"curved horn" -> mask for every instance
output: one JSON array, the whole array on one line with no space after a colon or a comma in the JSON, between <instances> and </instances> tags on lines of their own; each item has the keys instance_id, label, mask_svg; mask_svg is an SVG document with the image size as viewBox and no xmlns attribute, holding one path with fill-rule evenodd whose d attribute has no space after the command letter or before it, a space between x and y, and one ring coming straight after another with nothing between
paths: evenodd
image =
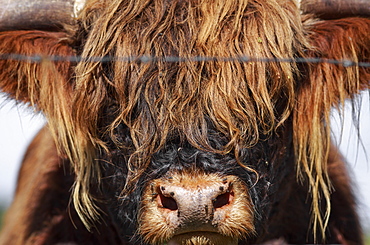
<instances>
[{"instance_id":1,"label":"curved horn","mask_svg":"<svg viewBox=\"0 0 370 245\"><path fill-rule=\"evenodd\" d=\"M366 17L370 17L370 0L301 0L301 8L304 13L310 13L314 14L319 17L325 19L334 19L346 17L361 16Z\"/></svg>"},{"instance_id":2,"label":"curved horn","mask_svg":"<svg viewBox=\"0 0 370 245\"><path fill-rule=\"evenodd\" d=\"M79 10L84 4L85 0L12 0L0 0L0 30L38 29L43 29L50 30L61 29L64 24L72 24Z\"/></svg>"}]
</instances>

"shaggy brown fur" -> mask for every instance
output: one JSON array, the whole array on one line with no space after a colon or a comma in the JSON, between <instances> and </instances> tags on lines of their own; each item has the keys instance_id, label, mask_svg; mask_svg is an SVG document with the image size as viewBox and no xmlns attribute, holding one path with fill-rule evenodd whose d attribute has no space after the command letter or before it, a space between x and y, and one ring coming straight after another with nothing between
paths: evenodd
<instances>
[{"instance_id":1,"label":"shaggy brown fur","mask_svg":"<svg viewBox=\"0 0 370 245\"><path fill-rule=\"evenodd\" d=\"M156 62L80 62L71 70L72 63L64 62L52 63L46 60L40 63L13 61L0 61L0 85L3 90L18 99L34 104L45 113L60 152L65 153L71 161L76 177L73 193L74 204L85 225L91 227L99 212L90 189L92 183L99 179L102 169L95 157L98 151L110 151L102 139L102 135L110 135L119 150L130 152L126 185L121 194L122 198L130 193L149 164L150 157L164 146L167 141L177 136L199 149L225 155L231 152L238 161L241 149L250 148L279 131L291 119L293 126L293 140L296 158L297 174L302 182L308 181L312 200L312 216L314 232L318 227L323 233L327 227L331 210L330 199L331 186L326 165L330 146L329 112L332 107L339 106L347 98L351 98L361 90L369 87L370 70L355 66L345 67L323 63L299 66L292 62L227 62L216 59L212 61L167 63L160 56L178 56L186 58L195 56L236 57L243 55L255 57L293 58L298 57L322 57L360 61L369 61L370 34L370 20L361 18L343 20L317 21L310 17L302 18L294 0L238 0L234 1L214 0L189 0L183 1L161 0L111 0L90 0L80 16L77 31L74 36L36 31L0 33L0 53L43 54L70 55L76 53L85 56L116 56L120 57L146 55L160 57ZM128 126L133 145L126 145L114 136L114 131L121 123ZM216 148L210 144L208 132L210 126L228 139L227 143ZM112 104L118 107L113 120L104 124L101 117L102 109ZM70 48L71 41L76 49Z\"/></svg>"},{"instance_id":2,"label":"shaggy brown fur","mask_svg":"<svg viewBox=\"0 0 370 245\"><path fill-rule=\"evenodd\" d=\"M124 194L131 190L141 174L147 166L151 155L163 146L168 139L178 134L198 148L224 154L233 152L238 159L239 149L253 146L261 136L273 133L288 117L295 101L294 90L294 79L299 76L296 65L287 63L246 63L215 61L207 62L168 63L160 60L153 63L129 63L117 62L107 69L104 64L88 63L79 63L76 68L76 94L73 106L76 110L71 119L74 123L74 130L68 129L72 125L65 125L71 137L67 146L68 154L73 161L79 177L75 190L75 200L82 200L80 211L88 216L94 212L85 208L93 206L87 196L89 179L97 174L99 168L92 160L98 146L105 148L99 137L102 132L97 132L98 116L108 99L114 99L119 106L116 119L105 129L111 134L118 124L123 123L129 127L134 147L129 163L129 176ZM96 9L96 1L90 1L81 17L81 21L95 24L85 31L89 33L82 56L103 56L107 55L120 57L146 55L161 57L166 56L179 56L184 57L201 56L234 57L242 55L264 57L292 58L297 55L303 55L303 50L308 44L304 37L300 17L295 4L290 1L238 1L218 2L202 0L180 1L147 1L114 1L103 9ZM229 143L216 150L208 143L207 120L218 130L229 138ZM93 15L94 20L89 19L91 13L103 11L99 16ZM120 142L116 142L118 146L125 148ZM106 74L108 70L113 74Z\"/></svg>"},{"instance_id":3,"label":"shaggy brown fur","mask_svg":"<svg viewBox=\"0 0 370 245\"><path fill-rule=\"evenodd\" d=\"M65 33L48 32L38 31L9 31L0 33L0 46L1 54L19 54L27 56L32 56L36 55L46 57L40 62L20 62L19 60L5 59L0 61L0 70L1 90L17 100L22 101L45 111L52 111L58 107L62 107L62 105L58 105L58 100L61 96L70 99L72 88L68 82L71 77L70 63L64 62L53 63L47 60L47 56L55 54L62 56L67 56L75 54L69 42Z\"/></svg>"},{"instance_id":4,"label":"shaggy brown fur","mask_svg":"<svg viewBox=\"0 0 370 245\"><path fill-rule=\"evenodd\" d=\"M314 217L314 227L317 223L322 230L327 226L328 218L330 214L330 205L329 194L330 188L325 163L328 157L330 142L330 116L331 108L343 106L345 99L351 99L363 89L368 89L370 85L370 69L360 68L356 66L345 67L327 63L311 64L309 71L304 77L303 82L299 84L296 95L296 104L293 114L294 142L297 159L298 175L308 179L314 199L313 210L319 210L320 192L329 204L325 213L326 218ZM305 22L306 28L309 32L309 39L312 45L311 50L307 51L308 57L317 57L340 60L349 60L357 62L369 62L370 52L370 37L368 33L370 26L370 20L355 18L350 18L343 20Z\"/></svg>"},{"instance_id":5,"label":"shaggy brown fur","mask_svg":"<svg viewBox=\"0 0 370 245\"><path fill-rule=\"evenodd\" d=\"M56 141L64 145L69 144L65 140L65 134L69 134L59 125L64 124L68 124L66 116L71 114L71 101L73 97L73 86L71 82L73 78L72 74L73 70L71 62L52 62L46 57L49 55L57 55L64 57L74 55L75 52L71 46L69 35L65 33L61 33L38 31L14 31L0 32L0 54L18 54L28 56L32 56L37 55L43 57L41 62L24 61L9 59L0 60L0 85L1 91L7 93L10 97L28 104L38 110L41 110L48 119L48 123ZM61 154L64 151L60 149Z\"/></svg>"}]
</instances>

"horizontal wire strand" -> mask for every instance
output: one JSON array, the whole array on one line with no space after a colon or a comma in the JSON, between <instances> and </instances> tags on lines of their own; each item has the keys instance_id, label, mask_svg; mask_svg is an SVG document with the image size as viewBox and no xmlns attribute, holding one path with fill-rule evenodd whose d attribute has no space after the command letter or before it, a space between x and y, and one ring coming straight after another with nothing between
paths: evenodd
<instances>
[{"instance_id":1,"label":"horizontal wire strand","mask_svg":"<svg viewBox=\"0 0 370 245\"><path fill-rule=\"evenodd\" d=\"M367 68L370 67L370 62L357 62L349 60L339 60L323 58L305 58L301 57L293 58L279 58L257 57L244 56L228 57L217 57L197 56L189 57L167 56L145 56L147 55L139 56L116 57L106 56L102 57L94 56L90 57L74 56L64 56L52 55L48 56L40 55L26 55L10 53L11 54L0 54L0 60L11 60L33 62L38 63L46 61L61 62L97 62L101 63L116 62L135 62L140 63L165 62L172 63L195 62L209 62L213 61L224 62L238 62L245 63L252 62L275 63L309 63L313 64L324 63L339 65L346 67L355 66Z\"/></svg>"}]
</instances>

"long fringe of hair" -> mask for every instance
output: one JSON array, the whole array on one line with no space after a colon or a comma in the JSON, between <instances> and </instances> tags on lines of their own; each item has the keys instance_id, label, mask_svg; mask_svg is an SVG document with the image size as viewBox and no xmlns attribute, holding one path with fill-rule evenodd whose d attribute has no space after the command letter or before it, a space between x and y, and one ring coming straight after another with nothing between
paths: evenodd
<instances>
[{"instance_id":1,"label":"long fringe of hair","mask_svg":"<svg viewBox=\"0 0 370 245\"><path fill-rule=\"evenodd\" d=\"M328 224L331 209L330 202L330 192L331 186L327 171L327 162L331 141L331 133L330 120L332 108L342 109L346 99L354 100L360 91L369 88L370 74L369 69L355 65L347 67L323 62L312 65L297 90L296 96L297 100L293 114L293 135L297 165L297 173L300 180L304 178L308 181L313 200L312 207L312 219L314 229L319 228L325 238L324 232ZM305 53L309 57L317 57L335 60L346 60L356 62L370 62L370 39L368 33L370 26L370 20L365 21L358 18L350 18L341 20L323 21L313 21L309 19L303 22L312 48ZM320 205L325 202L326 210L321 210Z\"/></svg>"},{"instance_id":2,"label":"long fringe of hair","mask_svg":"<svg viewBox=\"0 0 370 245\"><path fill-rule=\"evenodd\" d=\"M240 149L254 146L262 136L273 134L289 117L293 117L294 141L298 176L308 179L313 199L312 210L314 230L319 227L324 234L330 211L330 185L325 166L329 148L330 130L328 123L329 111L336 99L327 97L325 84L316 84L316 73L303 77L296 63L230 62L221 60L169 63L160 58L166 56L179 56L186 59L194 56L225 57L251 56L256 57L292 58L318 54L308 41L306 30L311 28L309 22L304 28L296 2L289 0L238 0L234 1L214 0L139 0L135 1L121 0L90 0L80 16L80 29L77 35L84 37L82 56L108 56L121 57L146 55L158 57L155 62L80 62L75 69L76 83L71 115L65 115L64 138L60 146L72 160L77 177L73 197L75 206L85 225L90 227L98 212L89 190L91 181L100 177L100 167L96 157L96 149L110 151L101 139L101 134L110 134L116 145L121 148L129 148L132 152L127 164L129 171L123 195L130 193L141 175L149 165L150 157L172 137L177 134L197 148L222 154L233 153L237 159ZM102 110L112 99L118 106L115 119L104 129L98 127ZM221 148L216 149L208 142L208 129L210 125L228 138L229 142ZM114 130L121 123L129 128L133 146L126 145L114 136ZM327 201L326 213L322 217L319 205L321 196ZM350 82L357 79L356 68L348 72ZM320 71L321 67L312 67L312 71ZM342 86L338 91L349 91ZM323 80L331 80L331 74ZM356 87L348 83L344 86Z\"/></svg>"}]
</instances>

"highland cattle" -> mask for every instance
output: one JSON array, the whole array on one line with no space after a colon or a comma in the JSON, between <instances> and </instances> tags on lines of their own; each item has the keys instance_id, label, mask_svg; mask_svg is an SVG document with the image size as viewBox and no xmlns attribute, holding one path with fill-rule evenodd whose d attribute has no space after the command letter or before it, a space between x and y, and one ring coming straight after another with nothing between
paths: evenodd
<instances>
[{"instance_id":1,"label":"highland cattle","mask_svg":"<svg viewBox=\"0 0 370 245\"><path fill-rule=\"evenodd\" d=\"M331 141L329 120L331 109L342 105L370 86L370 3L365 0L213 0L87 0L85 4L77 0L53 0L11 1L0 0L0 89L10 98L28 104L44 114L48 122L29 146L20 171L15 198L6 216L4 227L0 235L0 244L238 244L286 243L293 244L318 243L363 244L363 237L345 161Z\"/></svg>"}]
</instances>

